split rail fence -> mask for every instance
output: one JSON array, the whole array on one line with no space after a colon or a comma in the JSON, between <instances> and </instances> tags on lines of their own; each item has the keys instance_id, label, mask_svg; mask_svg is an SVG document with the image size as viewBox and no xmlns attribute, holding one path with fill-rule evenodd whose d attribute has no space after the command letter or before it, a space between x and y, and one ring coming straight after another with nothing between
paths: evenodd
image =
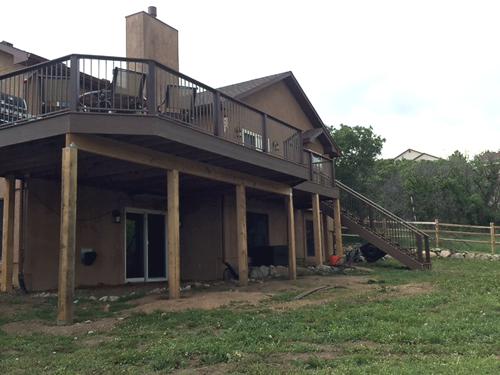
<instances>
[{"instance_id":1,"label":"split rail fence","mask_svg":"<svg viewBox=\"0 0 500 375\"><path fill-rule=\"evenodd\" d=\"M433 243L435 248L444 247L448 244L454 243L453 250L463 250L489 252L494 255L500 248L500 225L496 225L492 223L488 226L480 226L460 224L442 223L436 218L433 222L425 222L417 221L408 223L416 226L421 230L429 235L430 239ZM358 235L343 232L343 236L350 237L358 237ZM343 227L343 230L348 229Z\"/></svg>"}]
</instances>

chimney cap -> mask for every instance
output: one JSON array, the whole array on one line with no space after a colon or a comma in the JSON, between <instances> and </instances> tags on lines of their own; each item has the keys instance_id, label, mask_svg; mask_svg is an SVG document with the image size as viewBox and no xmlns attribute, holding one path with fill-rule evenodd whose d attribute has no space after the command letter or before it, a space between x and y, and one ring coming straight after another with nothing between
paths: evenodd
<instances>
[{"instance_id":1,"label":"chimney cap","mask_svg":"<svg viewBox=\"0 0 500 375\"><path fill-rule=\"evenodd\" d=\"M157 16L157 8L154 6L149 6L148 9L148 14L153 17L156 18Z\"/></svg>"}]
</instances>

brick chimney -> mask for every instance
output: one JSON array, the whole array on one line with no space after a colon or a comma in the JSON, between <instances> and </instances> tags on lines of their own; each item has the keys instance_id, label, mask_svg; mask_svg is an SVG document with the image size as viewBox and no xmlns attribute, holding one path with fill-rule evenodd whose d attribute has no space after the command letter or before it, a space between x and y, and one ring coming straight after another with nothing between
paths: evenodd
<instances>
[{"instance_id":1,"label":"brick chimney","mask_svg":"<svg viewBox=\"0 0 500 375\"><path fill-rule=\"evenodd\" d=\"M126 16L126 56L133 58L141 58L152 59L175 70L179 70L178 35L177 30L156 18L156 7L148 7L148 13L142 11L128 16Z\"/></svg>"}]
</instances>

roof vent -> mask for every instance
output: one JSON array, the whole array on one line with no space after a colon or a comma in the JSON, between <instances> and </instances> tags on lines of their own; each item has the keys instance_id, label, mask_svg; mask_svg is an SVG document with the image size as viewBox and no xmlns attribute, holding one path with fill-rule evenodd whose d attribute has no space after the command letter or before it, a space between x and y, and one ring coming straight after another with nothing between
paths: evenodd
<instances>
[{"instance_id":1,"label":"roof vent","mask_svg":"<svg viewBox=\"0 0 500 375\"><path fill-rule=\"evenodd\" d=\"M154 6L149 6L148 9L148 14L154 18L158 17L157 16L157 8Z\"/></svg>"}]
</instances>

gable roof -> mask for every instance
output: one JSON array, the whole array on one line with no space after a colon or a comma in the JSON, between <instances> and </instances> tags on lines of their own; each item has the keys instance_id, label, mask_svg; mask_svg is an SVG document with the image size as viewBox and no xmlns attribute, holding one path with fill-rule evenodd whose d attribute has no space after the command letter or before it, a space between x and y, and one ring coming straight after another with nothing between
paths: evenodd
<instances>
[{"instance_id":1,"label":"gable roof","mask_svg":"<svg viewBox=\"0 0 500 375\"><path fill-rule=\"evenodd\" d=\"M250 80L222 87L218 89L223 93L236 99L243 100L247 97L272 85L281 81L285 83L314 127L322 130L321 134L316 136L329 150L329 154L336 157L341 156L341 150L336 144L328 130L298 82L292 72L287 72L281 73Z\"/></svg>"},{"instance_id":2,"label":"gable roof","mask_svg":"<svg viewBox=\"0 0 500 375\"><path fill-rule=\"evenodd\" d=\"M428 156L433 158L437 160L442 159L438 157L427 153L418 151L414 149L409 148L395 157L393 158L396 159L397 159L407 153L412 152L418 153L419 155L412 159L410 160L417 160L424 156Z\"/></svg>"},{"instance_id":3,"label":"gable roof","mask_svg":"<svg viewBox=\"0 0 500 375\"><path fill-rule=\"evenodd\" d=\"M14 44L4 41L0 42L0 51L1 51L10 55L13 56L13 64L23 64L28 66L47 61L47 59L37 55L17 48L12 45Z\"/></svg>"}]
</instances>

